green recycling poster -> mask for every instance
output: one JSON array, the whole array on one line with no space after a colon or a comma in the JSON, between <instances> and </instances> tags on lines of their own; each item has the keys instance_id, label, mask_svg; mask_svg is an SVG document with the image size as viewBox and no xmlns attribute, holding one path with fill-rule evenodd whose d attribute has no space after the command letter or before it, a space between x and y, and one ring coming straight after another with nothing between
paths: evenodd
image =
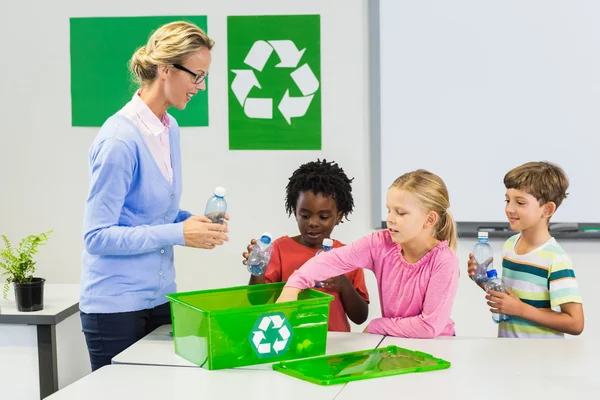
<instances>
[{"instance_id":1,"label":"green recycling poster","mask_svg":"<svg viewBox=\"0 0 600 400\"><path fill-rule=\"evenodd\" d=\"M146 44L151 33L164 24L180 20L192 22L207 31L207 16L158 16L136 17L104 17L70 18L71 103L72 125L82 127L99 127L112 115L121 109L132 97L137 87L132 81L128 68L128 62L136 49ZM207 90L199 92L183 111L172 107L167 111L176 118L180 126L208 126L208 80Z\"/></svg>"},{"instance_id":2,"label":"green recycling poster","mask_svg":"<svg viewBox=\"0 0 600 400\"><path fill-rule=\"evenodd\" d=\"M232 16L227 19L228 44L228 73L229 149L235 150L321 150L321 132L320 15L283 15L279 16Z\"/></svg>"}]
</instances>

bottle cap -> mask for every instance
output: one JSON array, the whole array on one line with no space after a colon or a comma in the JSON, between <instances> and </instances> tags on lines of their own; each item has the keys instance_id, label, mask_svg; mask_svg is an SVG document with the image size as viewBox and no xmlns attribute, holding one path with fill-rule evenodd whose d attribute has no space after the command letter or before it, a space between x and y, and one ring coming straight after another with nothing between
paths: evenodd
<instances>
[{"instance_id":1,"label":"bottle cap","mask_svg":"<svg viewBox=\"0 0 600 400\"><path fill-rule=\"evenodd\" d=\"M487 271L487 275L489 279L496 277L497 277L497 271L494 269L490 269L492 270Z\"/></svg>"},{"instance_id":2,"label":"bottle cap","mask_svg":"<svg viewBox=\"0 0 600 400\"><path fill-rule=\"evenodd\" d=\"M261 236L260 240L265 244L270 244L272 240L272 235L268 232L264 232Z\"/></svg>"},{"instance_id":3,"label":"bottle cap","mask_svg":"<svg viewBox=\"0 0 600 400\"><path fill-rule=\"evenodd\" d=\"M224 197L226 194L226 189L222 187L216 187L214 191L214 194L219 197Z\"/></svg>"}]
</instances>

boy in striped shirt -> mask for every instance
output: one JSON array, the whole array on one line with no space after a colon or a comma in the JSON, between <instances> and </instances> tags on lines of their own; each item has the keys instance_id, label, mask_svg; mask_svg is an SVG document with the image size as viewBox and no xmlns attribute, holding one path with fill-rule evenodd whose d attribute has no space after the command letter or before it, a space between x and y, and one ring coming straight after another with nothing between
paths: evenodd
<instances>
[{"instance_id":1,"label":"boy in striped shirt","mask_svg":"<svg viewBox=\"0 0 600 400\"><path fill-rule=\"evenodd\" d=\"M499 324L498 336L516 338L563 338L565 333L578 336L584 329L584 317L582 303L570 257L550 234L548 227L550 219L567 195L568 179L564 172L559 166L546 162L530 162L510 170L503 179L506 189L505 210L511 229L521 232L506 241L502 253L502 275L507 287L507 294L489 290L486 296L492 313L499 313L511 316L509 320ZM476 264L471 253L468 270L471 278L476 268Z\"/></svg>"}]
</instances>

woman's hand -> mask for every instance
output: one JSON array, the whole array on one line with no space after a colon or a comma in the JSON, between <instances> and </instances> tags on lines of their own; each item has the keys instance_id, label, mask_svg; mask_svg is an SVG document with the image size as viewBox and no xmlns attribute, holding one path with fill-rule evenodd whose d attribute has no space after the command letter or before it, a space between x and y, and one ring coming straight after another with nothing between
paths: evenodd
<instances>
[{"instance_id":1,"label":"woman's hand","mask_svg":"<svg viewBox=\"0 0 600 400\"><path fill-rule=\"evenodd\" d=\"M212 249L223 244L230 239L224 232L228 232L228 228L227 224L216 224L211 222L206 216L201 215L199 216L193 216L184 221L184 237L185 245L189 247L208 249ZM228 220L229 216L226 216L226 220Z\"/></svg>"}]
</instances>

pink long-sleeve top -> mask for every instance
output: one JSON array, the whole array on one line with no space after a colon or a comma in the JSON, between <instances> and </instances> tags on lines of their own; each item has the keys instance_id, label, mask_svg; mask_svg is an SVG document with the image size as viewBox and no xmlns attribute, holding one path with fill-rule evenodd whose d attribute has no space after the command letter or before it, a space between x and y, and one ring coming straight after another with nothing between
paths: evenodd
<instances>
[{"instance_id":1,"label":"pink long-sleeve top","mask_svg":"<svg viewBox=\"0 0 600 400\"><path fill-rule=\"evenodd\" d=\"M365 268L373 271L377 279L382 317L374 319L367 326L370 333L412 338L430 338L454 335L454 323L450 318L453 302L457 291L459 274L458 259L449 247L447 241L442 241L414 264L407 263L402 254L401 246L393 242L388 231L379 231L362 238L348 246L342 247L323 253L307 262L288 279L287 286L303 289L314 287L315 282L343 274L358 268Z\"/></svg>"}]
</instances>

